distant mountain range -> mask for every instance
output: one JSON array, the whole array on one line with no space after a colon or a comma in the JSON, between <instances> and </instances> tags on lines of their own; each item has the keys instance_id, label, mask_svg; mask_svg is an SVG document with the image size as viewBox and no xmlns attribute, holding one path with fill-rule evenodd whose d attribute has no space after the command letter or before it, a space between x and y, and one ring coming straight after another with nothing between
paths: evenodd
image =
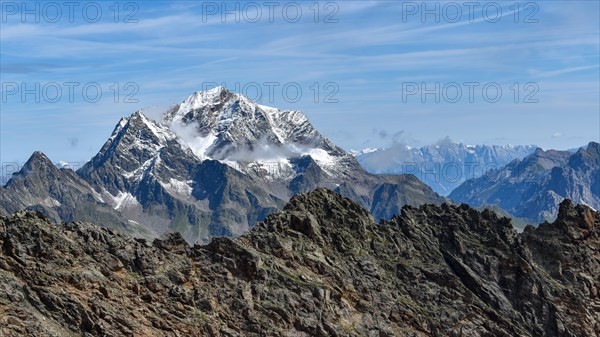
<instances>
[{"instance_id":1,"label":"distant mountain range","mask_svg":"<svg viewBox=\"0 0 600 337\"><path fill-rule=\"evenodd\" d=\"M357 160L367 171L377 174L412 174L428 185L436 192L442 195L447 195L466 180L479 177L489 170L500 168L515 159L520 159L534 152L537 147L532 145L525 146L469 145L453 142L449 138L434 144L418 148L397 144L385 149L368 149L355 153Z\"/></svg>"},{"instance_id":2,"label":"distant mountain range","mask_svg":"<svg viewBox=\"0 0 600 337\"><path fill-rule=\"evenodd\" d=\"M138 236L153 238L167 231L178 231L190 242L205 242L214 236L239 236L267 215L280 208L295 194L310 191L320 186L329 188L347 196L372 212L376 218L390 218L406 204L417 206L426 203L441 203L446 200L412 175L373 175L362 169L356 159L321 135L301 112L277 109L256 104L242 95L218 87L211 90L194 93L181 103L165 112L158 121L151 120L141 110L119 121L112 134L95 156L76 172L66 168L57 169L43 153L35 152L20 171L14 175L0 191L0 212L11 213L24 209L40 210L54 221L89 221L100 219L103 224Z\"/></svg>"},{"instance_id":3,"label":"distant mountain range","mask_svg":"<svg viewBox=\"0 0 600 337\"><path fill-rule=\"evenodd\" d=\"M571 199L574 203L586 205L596 210L600 209L600 144L591 141L586 147L581 147L575 152L537 149L534 153L520 160L515 160L500 169L489 171L481 177L467 181L453 191L449 197L458 202L465 202L472 206L479 206L485 204L496 205L515 216L535 222L546 220L551 221L556 217L558 210L558 204L565 199Z\"/></svg>"}]
</instances>

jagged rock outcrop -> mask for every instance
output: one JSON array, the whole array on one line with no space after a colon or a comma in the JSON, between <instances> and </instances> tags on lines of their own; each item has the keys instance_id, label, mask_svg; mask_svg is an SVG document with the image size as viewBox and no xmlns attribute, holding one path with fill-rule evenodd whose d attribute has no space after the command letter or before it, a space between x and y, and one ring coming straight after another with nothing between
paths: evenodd
<instances>
[{"instance_id":1,"label":"jagged rock outcrop","mask_svg":"<svg viewBox=\"0 0 600 337\"><path fill-rule=\"evenodd\" d=\"M543 224L538 228L528 227L521 235L516 232L507 218L500 218L490 211L479 212L465 205L403 207L401 215L377 224L367 210L350 200L324 188L292 198L282 211L269 216L248 233L236 239L214 238L209 245L189 247L180 234L169 234L151 242L126 236L87 223L53 224L37 213L23 212L0 219L0 324L3 335L69 336L73 335L216 336L597 336L600 332L600 241L600 214L584 206L575 207L568 201L562 202L557 222Z\"/></svg>"}]
</instances>

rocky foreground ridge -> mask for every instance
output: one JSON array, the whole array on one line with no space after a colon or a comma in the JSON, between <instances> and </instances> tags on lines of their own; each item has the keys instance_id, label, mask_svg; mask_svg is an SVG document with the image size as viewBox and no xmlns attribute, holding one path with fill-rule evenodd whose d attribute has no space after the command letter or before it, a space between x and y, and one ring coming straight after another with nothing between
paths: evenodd
<instances>
[{"instance_id":1,"label":"rocky foreground ridge","mask_svg":"<svg viewBox=\"0 0 600 337\"><path fill-rule=\"evenodd\" d=\"M190 247L179 234L170 234L152 242L126 236L86 223L52 224L39 213L23 212L0 219L0 334L7 336L421 336L598 336L600 332L600 214L585 206L574 206L567 200L561 204L557 221L516 233L507 218L500 218L490 211L479 212L467 206L428 205L417 208L405 206L400 216L376 224L368 212L349 200L324 188L292 198L282 211L269 216L248 233L236 239L214 238L210 244Z\"/></svg>"}]
</instances>

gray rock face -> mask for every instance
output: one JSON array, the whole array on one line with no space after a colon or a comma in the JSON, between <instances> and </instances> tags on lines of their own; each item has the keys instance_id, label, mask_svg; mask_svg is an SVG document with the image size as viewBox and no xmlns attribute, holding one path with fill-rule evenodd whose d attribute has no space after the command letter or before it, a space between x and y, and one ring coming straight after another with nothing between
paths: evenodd
<instances>
[{"instance_id":1,"label":"gray rock face","mask_svg":"<svg viewBox=\"0 0 600 337\"><path fill-rule=\"evenodd\" d=\"M449 197L454 200L467 203L473 206L479 206L483 204L493 204L504 209L513 215L535 222L554 219L558 213L558 204L564 199L570 199L579 204L584 204L596 209L600 209L600 144L591 141L586 148L581 148L576 152L550 150L546 151L539 149L534 153L520 161L516 160L498 170L492 171L477 179L467 181L451 193Z\"/></svg>"},{"instance_id":2,"label":"gray rock face","mask_svg":"<svg viewBox=\"0 0 600 337\"><path fill-rule=\"evenodd\" d=\"M369 174L362 169L354 157L333 144L319 133L301 112L280 110L259 105L238 94L234 94L221 87L210 91L195 93L181 104L165 113L162 123L151 120L139 111L119 121L112 134L96 155L78 171L62 170L75 182L69 183L94 201L86 204L75 202L61 203L60 210L45 201L54 201L56 172L43 171L41 167L25 168L22 174L37 178L29 182L36 187L28 190L9 187L17 182L9 182L6 189L0 189L0 208L10 213L24 208L37 209L49 214L54 221L91 220L96 219L95 203L99 213L108 212L118 219L114 221L98 215L106 225L122 228L123 232L137 235L143 229L145 238L154 238L168 231L178 231L189 243L207 242L214 236L236 237L246 232L269 214L283 206L293 195L322 187L338 190L372 211L377 218L389 218L405 204L441 203L445 200L411 176L381 176ZM78 216L84 205L86 217Z\"/></svg>"},{"instance_id":3,"label":"gray rock face","mask_svg":"<svg viewBox=\"0 0 600 337\"><path fill-rule=\"evenodd\" d=\"M129 219L149 227L158 234L175 229L191 242L206 241L213 236L238 236L283 204L281 200L268 194L252 177L244 175L217 161L207 160L203 161L194 155L190 148L175 134L165 126L150 120L139 111L128 118L122 119L109 139L95 157L77 172L84 179L100 194Z\"/></svg>"},{"instance_id":4,"label":"gray rock face","mask_svg":"<svg viewBox=\"0 0 600 337\"><path fill-rule=\"evenodd\" d=\"M35 152L25 164L18 174L12 176L4 188L0 188L0 211L9 214L22 210L35 210L43 212L53 221L57 222L64 221L68 222L76 220L87 221L96 221L104 223L108 227L143 237L152 235L149 230L130 222L110 205L104 202L100 196L93 190L92 186L76 174L72 170L63 168L59 169L41 152Z\"/></svg>"},{"instance_id":5,"label":"gray rock face","mask_svg":"<svg viewBox=\"0 0 600 337\"><path fill-rule=\"evenodd\" d=\"M52 224L39 213L23 212L0 218L0 311L1 334L7 336L137 335L230 336L596 336L600 333L600 249L600 214L585 206L574 207L569 201L562 202L556 222L528 228L521 234L515 232L508 219L498 217L490 211L479 212L464 205L404 207L400 216L376 224L369 212L350 200L325 189L293 197L282 211L269 216L248 233L236 239L216 238L208 245L190 247L179 234L169 234L151 242L132 238L87 223Z\"/></svg>"},{"instance_id":6,"label":"gray rock face","mask_svg":"<svg viewBox=\"0 0 600 337\"><path fill-rule=\"evenodd\" d=\"M372 149L357 153L356 158L367 171L378 174L412 174L428 185L437 193L446 196L453 190L466 180L479 177L489 170L496 169L504 166L515 159L521 159L534 152L536 146L528 146L468 145L452 142L449 138L438 143L418 148L413 148L398 144L385 149Z\"/></svg>"}]
</instances>

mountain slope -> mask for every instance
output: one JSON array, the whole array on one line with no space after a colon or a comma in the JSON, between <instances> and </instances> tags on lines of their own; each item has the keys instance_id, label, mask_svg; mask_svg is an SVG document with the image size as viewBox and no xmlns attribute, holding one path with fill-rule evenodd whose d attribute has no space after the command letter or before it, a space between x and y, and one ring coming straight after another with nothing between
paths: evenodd
<instances>
[{"instance_id":1,"label":"mountain slope","mask_svg":"<svg viewBox=\"0 0 600 337\"><path fill-rule=\"evenodd\" d=\"M150 120L140 111L127 118L123 118L98 154L78 171L79 176L91 183L94 188L130 219L150 227L159 233L175 229L191 242L208 240L212 236L228 235L237 236L248 230L255 223L282 205L282 201L266 193L252 177L245 176L218 161L200 160L178 136L165 126Z\"/></svg>"},{"instance_id":2,"label":"mountain slope","mask_svg":"<svg viewBox=\"0 0 600 337\"><path fill-rule=\"evenodd\" d=\"M516 159L520 159L532 153L536 147L532 146L467 145L453 142L448 138L435 144L417 148L413 148L399 144L396 144L389 148L383 149L370 149L362 151L356 154L356 158L365 169L372 173L380 173L397 174L408 173L413 174L428 185L438 194L447 195L466 180L479 177L487 171L501 167Z\"/></svg>"},{"instance_id":3,"label":"mountain slope","mask_svg":"<svg viewBox=\"0 0 600 337\"><path fill-rule=\"evenodd\" d=\"M327 190L319 190L294 197L284 208L238 239L216 238L209 245L189 247L179 234L171 234L151 243L134 239L85 223L53 225L36 213L20 213L0 220L0 277L3 285L0 289L0 318L3 335L69 336L84 333L94 336L108 335L263 336L596 336L600 333L598 290L600 286L600 261L596 258L600 251L600 214L584 206L575 207L568 201L562 202L557 222L535 228L528 226L522 235L516 233L508 220L488 211L478 212L466 206L428 206L403 208L401 216L376 224L367 211L351 201Z\"/></svg>"},{"instance_id":4,"label":"mountain slope","mask_svg":"<svg viewBox=\"0 0 600 337\"><path fill-rule=\"evenodd\" d=\"M323 153L323 157L341 158L347 156L346 152L333 144L319 133L302 113L298 111L282 110L257 104L243 96L229 91L223 87L217 87L211 90L194 93L183 102L164 114L163 121L177 132L188 126L192 135L179 134L191 143L191 147L197 155L214 159L248 161L243 159L264 159L260 157L284 158L296 155L315 153L320 149ZM315 160L325 163L322 157ZM236 158L237 155L246 158Z\"/></svg>"},{"instance_id":5,"label":"mountain slope","mask_svg":"<svg viewBox=\"0 0 600 337\"><path fill-rule=\"evenodd\" d=\"M91 186L70 169L63 168L59 169L42 152L35 152L24 165L18 173L13 175L4 187L0 188L0 210L8 214L25 209L42 211L53 221L57 222L64 221L69 222L74 220L87 221L96 221L101 222L114 229L143 237L156 236L147 229L129 221L109 205L104 202L99 194L94 192Z\"/></svg>"},{"instance_id":6,"label":"mountain slope","mask_svg":"<svg viewBox=\"0 0 600 337\"><path fill-rule=\"evenodd\" d=\"M366 207L373 210L376 217L389 218L405 204L417 205L427 202L439 203L445 201L423 184L409 177L375 176L364 171L355 159L321 135L301 112L280 110L259 105L242 96L219 87L212 90L194 93L181 104L166 112L161 122L151 121L141 111L121 120L106 143L95 157L78 171L79 175L91 184L100 195L131 220L150 227L154 232L178 231L190 242L206 242L213 236L238 236L279 207L294 194L310 191L320 186L338 189L342 193L352 197ZM402 192L402 197L386 198L378 192L385 183Z\"/></svg>"},{"instance_id":7,"label":"mountain slope","mask_svg":"<svg viewBox=\"0 0 600 337\"><path fill-rule=\"evenodd\" d=\"M557 204L566 198L578 203L586 204L595 209L600 209L600 147L598 143L590 142L586 149L581 148L575 153L551 150L545 151L538 149L532 154L521 160L516 160L500 169L488 172L482 177L467 181L453 191L450 195L450 199L476 206L484 204L491 204L499 206L514 215L535 222L556 217L558 211Z\"/></svg>"},{"instance_id":8,"label":"mountain slope","mask_svg":"<svg viewBox=\"0 0 600 337\"><path fill-rule=\"evenodd\" d=\"M317 187L328 187L351 198L372 211L376 218L389 218L405 204L418 205L425 203L442 203L444 199L435 194L426 186L408 176L383 176L370 174L364 170L353 156L335 145L317 131L300 111L282 110L257 104L238 94L230 92L225 87L217 87L208 91L195 93L163 115L163 121L184 140L198 157L216 159L254 178L267 182L269 191L285 201L297 193L312 191ZM381 190L385 185L403 192L401 198L383 198Z\"/></svg>"},{"instance_id":9,"label":"mountain slope","mask_svg":"<svg viewBox=\"0 0 600 337\"><path fill-rule=\"evenodd\" d=\"M144 227L155 236L170 231L178 231L190 243L207 242L214 236L239 236L274 211L281 208L294 194L310 191L318 187L328 187L350 197L372 211L376 218L389 218L405 204L441 203L446 201L412 176L383 176L370 174L362 169L354 157L332 143L318 132L301 112L276 109L259 105L242 96L219 87L212 90L194 93L181 104L166 112L160 121L152 121L141 110L120 120L112 134L95 156L76 173L86 183L85 188L104 208L108 205L131 224ZM40 197L43 190L48 197L53 193L46 188L52 181L40 182ZM86 218L56 216L52 215L53 220L90 220ZM78 203L65 205L72 208L72 213L76 213ZM53 175L45 175L50 181ZM18 208L10 207L11 212Z\"/></svg>"}]
</instances>

